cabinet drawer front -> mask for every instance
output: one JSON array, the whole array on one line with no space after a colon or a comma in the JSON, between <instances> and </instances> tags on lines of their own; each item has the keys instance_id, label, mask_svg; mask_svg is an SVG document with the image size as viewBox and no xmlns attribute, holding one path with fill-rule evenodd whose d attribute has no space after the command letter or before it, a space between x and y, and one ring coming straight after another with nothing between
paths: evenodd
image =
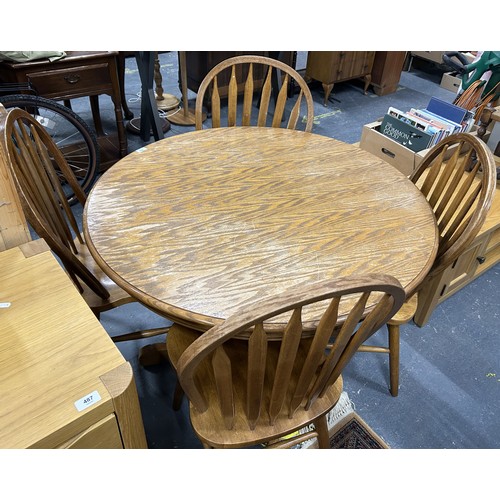
<instances>
[{"instance_id":1,"label":"cabinet drawer front","mask_svg":"<svg viewBox=\"0 0 500 500\"><path fill-rule=\"evenodd\" d=\"M338 80L361 77L371 72L374 60L375 52L345 52L343 57L342 64L338 69L337 78Z\"/></svg>"},{"instance_id":2,"label":"cabinet drawer front","mask_svg":"<svg viewBox=\"0 0 500 500\"><path fill-rule=\"evenodd\" d=\"M84 431L73 438L62 444L59 448L70 449L121 449L123 446L116 418L114 414L111 414Z\"/></svg>"},{"instance_id":3,"label":"cabinet drawer front","mask_svg":"<svg viewBox=\"0 0 500 500\"><path fill-rule=\"evenodd\" d=\"M324 83L333 83L364 76L371 72L375 55L375 51L367 52L362 52L344 51L340 52L322 51L312 51L308 53L306 72L307 76Z\"/></svg>"},{"instance_id":4,"label":"cabinet drawer front","mask_svg":"<svg viewBox=\"0 0 500 500\"><path fill-rule=\"evenodd\" d=\"M112 85L109 67L107 63L88 65L47 71L28 73L27 76L28 80L32 83L38 94L44 97L56 99L80 97L96 94L104 93L112 91Z\"/></svg>"},{"instance_id":5,"label":"cabinet drawer front","mask_svg":"<svg viewBox=\"0 0 500 500\"><path fill-rule=\"evenodd\" d=\"M462 287L472 279L479 264L477 259L481 250L484 246L485 242L484 238L476 239L475 243L461 255L450 269L450 279L445 291L446 295L450 295L457 289Z\"/></svg>"},{"instance_id":6,"label":"cabinet drawer front","mask_svg":"<svg viewBox=\"0 0 500 500\"><path fill-rule=\"evenodd\" d=\"M487 245L486 251L488 252L494 249L499 246L500 246L500 228L499 228L492 232L492 233Z\"/></svg>"}]
</instances>

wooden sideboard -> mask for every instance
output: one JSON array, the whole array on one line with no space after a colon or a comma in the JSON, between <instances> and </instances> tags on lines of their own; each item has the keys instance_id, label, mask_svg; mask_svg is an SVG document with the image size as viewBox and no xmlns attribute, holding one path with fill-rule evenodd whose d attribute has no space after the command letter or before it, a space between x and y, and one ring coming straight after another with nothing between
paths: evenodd
<instances>
[{"instance_id":1,"label":"wooden sideboard","mask_svg":"<svg viewBox=\"0 0 500 500\"><path fill-rule=\"evenodd\" d=\"M335 83L358 78L364 78L364 92L366 93L371 81L371 74L375 56L375 52L361 51L343 51L339 52L329 51L308 51L306 70L305 75L306 79L313 79L321 82L325 93L324 100L324 105L326 106L331 92Z\"/></svg>"},{"instance_id":2,"label":"wooden sideboard","mask_svg":"<svg viewBox=\"0 0 500 500\"><path fill-rule=\"evenodd\" d=\"M93 119L101 152L101 167L105 169L127 154L127 138L123 121L122 99L118 69L118 52L110 51L66 51L66 57L52 62L47 59L43 59L19 63L7 62L0 62L0 83L24 83L29 82L38 95L50 99L68 101L75 98L89 97ZM99 110L98 96L104 94L109 95L113 103L115 116L116 130L106 134L103 128Z\"/></svg>"},{"instance_id":3,"label":"wooden sideboard","mask_svg":"<svg viewBox=\"0 0 500 500\"><path fill-rule=\"evenodd\" d=\"M133 373L130 365L123 357L52 254L43 240L35 240L0 253L0 383L0 448L146 448L147 446Z\"/></svg>"},{"instance_id":4,"label":"wooden sideboard","mask_svg":"<svg viewBox=\"0 0 500 500\"><path fill-rule=\"evenodd\" d=\"M452 265L437 276L423 289L419 293L418 309L414 319L417 325L422 326L427 322L436 306L461 289L500 261L500 188L497 186L491 209L478 235L465 252Z\"/></svg>"}]
</instances>

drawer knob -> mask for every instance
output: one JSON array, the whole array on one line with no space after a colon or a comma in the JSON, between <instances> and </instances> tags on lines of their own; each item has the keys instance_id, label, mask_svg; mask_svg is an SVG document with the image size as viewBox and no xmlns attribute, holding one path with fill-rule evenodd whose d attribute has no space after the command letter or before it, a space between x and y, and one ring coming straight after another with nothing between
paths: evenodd
<instances>
[{"instance_id":1,"label":"drawer knob","mask_svg":"<svg viewBox=\"0 0 500 500\"><path fill-rule=\"evenodd\" d=\"M477 260L479 264L483 264L485 262L486 258L482 256L478 256L480 257L477 257Z\"/></svg>"},{"instance_id":2,"label":"drawer knob","mask_svg":"<svg viewBox=\"0 0 500 500\"><path fill-rule=\"evenodd\" d=\"M80 79L80 75L76 74L73 73L66 76L64 78L68 84L73 84L77 83Z\"/></svg>"}]
</instances>

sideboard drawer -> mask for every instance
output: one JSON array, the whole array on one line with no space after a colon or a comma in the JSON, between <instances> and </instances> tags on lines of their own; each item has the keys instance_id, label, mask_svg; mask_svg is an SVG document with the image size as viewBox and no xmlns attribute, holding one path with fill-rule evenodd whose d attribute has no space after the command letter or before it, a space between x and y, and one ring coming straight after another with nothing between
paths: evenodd
<instances>
[{"instance_id":1,"label":"sideboard drawer","mask_svg":"<svg viewBox=\"0 0 500 500\"><path fill-rule=\"evenodd\" d=\"M500 192L498 186L489 212L479 233L464 253L459 257L455 263L436 276L423 288L419 292L418 308L413 321L419 326L423 326L429 319L433 311L437 305L461 289L473 280L500 262Z\"/></svg>"},{"instance_id":2,"label":"sideboard drawer","mask_svg":"<svg viewBox=\"0 0 500 500\"><path fill-rule=\"evenodd\" d=\"M36 72L28 72L27 77L34 87L39 95L53 99L82 97L97 94L105 93L106 89L111 93L113 89L112 88L109 65L105 62L100 64L91 64L83 66L59 69L55 70Z\"/></svg>"},{"instance_id":3,"label":"sideboard drawer","mask_svg":"<svg viewBox=\"0 0 500 500\"><path fill-rule=\"evenodd\" d=\"M116 418L114 414L111 414L106 417L89 428L66 442L59 446L59 448L70 449L119 449L123 448L118 425Z\"/></svg>"}]
</instances>

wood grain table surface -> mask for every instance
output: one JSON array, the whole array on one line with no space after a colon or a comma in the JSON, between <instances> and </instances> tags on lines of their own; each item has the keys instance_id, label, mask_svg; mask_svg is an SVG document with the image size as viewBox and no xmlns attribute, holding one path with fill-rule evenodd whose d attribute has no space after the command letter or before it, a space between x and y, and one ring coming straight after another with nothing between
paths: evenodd
<instances>
[{"instance_id":1,"label":"wood grain table surface","mask_svg":"<svg viewBox=\"0 0 500 500\"><path fill-rule=\"evenodd\" d=\"M434 215L423 195L406 177L389 164L356 146L315 134L274 128L237 127L196 131L173 136L148 145L124 157L100 178L89 195L84 213L84 232L91 253L106 273L145 305L173 321L203 331L226 318L244 304L298 285L358 273L380 272L395 275L408 293L414 289L428 272L436 255L438 237Z\"/></svg>"}]
</instances>

